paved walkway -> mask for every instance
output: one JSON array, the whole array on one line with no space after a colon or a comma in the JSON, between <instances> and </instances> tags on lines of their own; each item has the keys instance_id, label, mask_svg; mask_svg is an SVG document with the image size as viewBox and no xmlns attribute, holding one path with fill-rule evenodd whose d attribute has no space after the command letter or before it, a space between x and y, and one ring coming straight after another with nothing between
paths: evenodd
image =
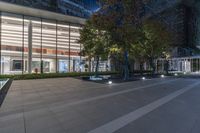
<instances>
[{"instance_id":1,"label":"paved walkway","mask_svg":"<svg viewBox=\"0 0 200 133\"><path fill-rule=\"evenodd\" d=\"M59 79L46 79L38 80L14 81L0 110L0 133L113 133L111 132L123 133L199 133L200 129L198 125L200 125L200 81L196 79L171 79L169 78L130 82L110 85L94 83L71 78L61 78Z\"/></svg>"}]
</instances>

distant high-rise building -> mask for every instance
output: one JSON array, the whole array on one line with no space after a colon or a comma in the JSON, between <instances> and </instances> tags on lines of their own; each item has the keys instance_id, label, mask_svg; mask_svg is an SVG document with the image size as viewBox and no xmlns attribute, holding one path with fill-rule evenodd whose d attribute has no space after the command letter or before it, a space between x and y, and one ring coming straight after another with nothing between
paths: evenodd
<instances>
[{"instance_id":1,"label":"distant high-rise building","mask_svg":"<svg viewBox=\"0 0 200 133\"><path fill-rule=\"evenodd\" d=\"M200 48L200 1L196 0L182 0L184 1L178 0L150 0L146 3L145 8L145 17L149 19L155 19L159 21L165 25L173 34L175 36L173 41L173 45L177 47L177 52L175 52L174 56L187 56L192 55L192 49L199 48Z\"/></svg>"},{"instance_id":2,"label":"distant high-rise building","mask_svg":"<svg viewBox=\"0 0 200 133\"><path fill-rule=\"evenodd\" d=\"M97 2L94 0L58 0L57 3L58 5L57 6L59 11L65 14L86 18L90 17L93 12L97 7L98 9Z\"/></svg>"},{"instance_id":3,"label":"distant high-rise building","mask_svg":"<svg viewBox=\"0 0 200 133\"><path fill-rule=\"evenodd\" d=\"M52 11L62 13L68 15L76 16L78 17L87 18L91 15L93 11L98 8L98 4L97 4L96 0L0 0L1 1L9 2L10 3L22 5L35 8Z\"/></svg>"}]
</instances>

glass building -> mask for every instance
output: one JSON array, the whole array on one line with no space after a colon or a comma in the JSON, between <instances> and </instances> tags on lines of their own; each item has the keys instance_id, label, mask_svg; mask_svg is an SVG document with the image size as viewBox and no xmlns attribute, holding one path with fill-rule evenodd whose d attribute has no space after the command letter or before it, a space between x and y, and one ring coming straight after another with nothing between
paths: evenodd
<instances>
[{"instance_id":1,"label":"glass building","mask_svg":"<svg viewBox=\"0 0 200 133\"><path fill-rule=\"evenodd\" d=\"M90 17L91 13L98 8L98 5L96 0L0 0L1 1L2 1L15 4L21 5L34 8L46 10L60 13L68 15L75 16L83 18L87 18Z\"/></svg>"},{"instance_id":2,"label":"glass building","mask_svg":"<svg viewBox=\"0 0 200 133\"><path fill-rule=\"evenodd\" d=\"M38 9L0 1L0 61L1 59L0 72L2 74L15 74L38 73L44 73L67 72L77 72L84 71L84 63L85 58L80 56L80 52L82 48L81 44L78 43L79 35L80 37L79 31L84 23L85 19L79 17L75 17L62 14L45 10Z\"/></svg>"}]
</instances>

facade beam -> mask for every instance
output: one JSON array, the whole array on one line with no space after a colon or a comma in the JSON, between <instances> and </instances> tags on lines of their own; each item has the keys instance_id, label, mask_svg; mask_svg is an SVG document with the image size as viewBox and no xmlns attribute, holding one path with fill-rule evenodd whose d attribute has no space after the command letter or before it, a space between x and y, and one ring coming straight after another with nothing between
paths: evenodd
<instances>
[{"instance_id":1,"label":"facade beam","mask_svg":"<svg viewBox=\"0 0 200 133\"><path fill-rule=\"evenodd\" d=\"M31 74L32 72L32 22L30 19L28 27L28 73Z\"/></svg>"},{"instance_id":2,"label":"facade beam","mask_svg":"<svg viewBox=\"0 0 200 133\"><path fill-rule=\"evenodd\" d=\"M2 12L0 10L0 74L2 74L2 63L3 65L2 58L2 54L1 56L2 53L1 52L2 50L1 45L2 47L1 43L2 37L1 38L2 32Z\"/></svg>"},{"instance_id":3,"label":"facade beam","mask_svg":"<svg viewBox=\"0 0 200 133\"><path fill-rule=\"evenodd\" d=\"M43 48L42 44L43 38L42 40L43 36L43 27L42 22L43 24L43 19L41 18L40 24L41 22L40 27L41 25L40 34L40 68L41 66L40 71L42 72L40 72L42 75L43 71Z\"/></svg>"},{"instance_id":4,"label":"facade beam","mask_svg":"<svg viewBox=\"0 0 200 133\"><path fill-rule=\"evenodd\" d=\"M71 24L69 22L69 72L71 72L71 45L70 47L71 43Z\"/></svg>"},{"instance_id":5,"label":"facade beam","mask_svg":"<svg viewBox=\"0 0 200 133\"><path fill-rule=\"evenodd\" d=\"M56 73L60 72L58 70L58 64L59 66L58 61L58 21L56 21Z\"/></svg>"},{"instance_id":6,"label":"facade beam","mask_svg":"<svg viewBox=\"0 0 200 133\"><path fill-rule=\"evenodd\" d=\"M24 14L23 16L23 21L22 19L23 22L22 27L23 25L22 30L22 74L24 74L24 66L25 62L24 57L24 40L25 42L24 38L24 34L25 36L24 31L24 25L25 27L24 22Z\"/></svg>"}]
</instances>

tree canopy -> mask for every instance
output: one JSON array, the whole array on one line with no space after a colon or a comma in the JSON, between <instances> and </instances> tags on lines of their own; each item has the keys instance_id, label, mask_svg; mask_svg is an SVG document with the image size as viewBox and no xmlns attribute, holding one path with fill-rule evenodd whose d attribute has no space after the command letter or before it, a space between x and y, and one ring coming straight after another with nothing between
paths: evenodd
<instances>
[{"instance_id":1,"label":"tree canopy","mask_svg":"<svg viewBox=\"0 0 200 133\"><path fill-rule=\"evenodd\" d=\"M164 25L154 20L148 20L143 22L142 29L141 39L136 42L138 43L133 44L131 48L131 54L133 54L133 57L141 63L145 62L149 62L154 72L155 70L155 65L153 61L158 58L166 56L166 55L169 51L169 49L172 43L171 34Z\"/></svg>"},{"instance_id":2,"label":"tree canopy","mask_svg":"<svg viewBox=\"0 0 200 133\"><path fill-rule=\"evenodd\" d=\"M91 62L91 58L95 58L96 62L97 60L96 67L96 74L98 71L98 66L100 57L102 59L107 59L109 51L108 42L109 44L108 34L104 31L98 29L92 24L91 20L88 20L82 30L80 30L80 37L79 44L80 42L83 46L83 50L82 48L81 54L88 57Z\"/></svg>"},{"instance_id":3,"label":"tree canopy","mask_svg":"<svg viewBox=\"0 0 200 133\"><path fill-rule=\"evenodd\" d=\"M110 38L112 41L112 45L116 45L121 51L121 53L124 57L123 62L123 70L124 78L125 80L129 78L129 66L128 68L129 62L128 63L129 54L129 50L131 46L131 44L134 44L137 39L138 35L141 32L138 32L141 26L141 18L140 13L142 4L142 0L125 0L127 1L121 0L100 0L101 5L101 9L96 13L94 14L92 18L94 25L100 29L109 33L110 34Z\"/></svg>"},{"instance_id":4,"label":"tree canopy","mask_svg":"<svg viewBox=\"0 0 200 133\"><path fill-rule=\"evenodd\" d=\"M101 9L90 18L86 23L85 27L81 31L80 43L84 45L83 54L88 56L89 58L94 57L98 59L100 57L108 57L108 54L115 59L119 59L122 64L122 70L123 76L125 80L129 78L129 58L133 58L142 62L149 61L153 69L155 68L153 62L153 60L163 55L167 50L170 43L170 37L169 33L162 24L155 21L149 20L143 21L141 14L142 6L143 8L142 0L100 0L101 5Z\"/></svg>"}]
</instances>

